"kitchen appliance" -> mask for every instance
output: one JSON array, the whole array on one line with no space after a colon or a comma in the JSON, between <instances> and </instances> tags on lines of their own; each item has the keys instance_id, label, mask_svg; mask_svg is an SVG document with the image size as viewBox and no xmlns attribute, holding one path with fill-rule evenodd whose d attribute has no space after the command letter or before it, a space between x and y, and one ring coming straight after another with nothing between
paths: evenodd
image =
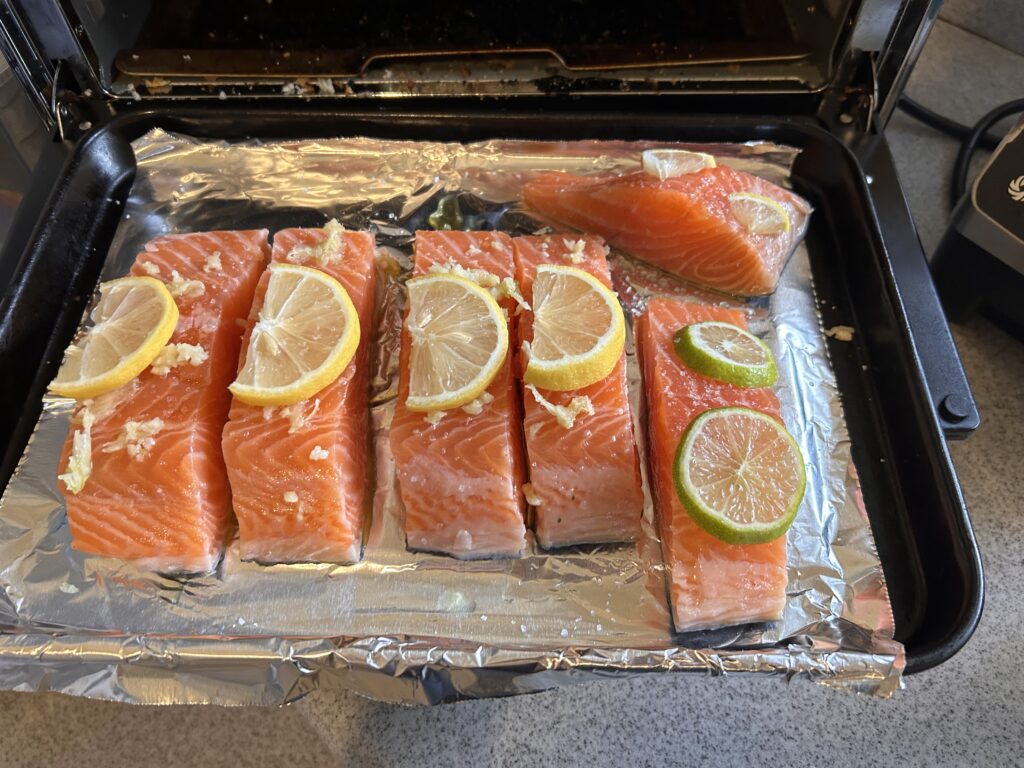
<instances>
[{"instance_id":1,"label":"kitchen appliance","mask_svg":"<svg viewBox=\"0 0 1024 768\"><path fill-rule=\"evenodd\" d=\"M948 317L954 321L965 321L978 310L991 312L1019 336L1024 336L1024 191L1024 122L1020 122L1002 141L953 212L950 224L932 259L933 276ZM1024 103L1009 104L1003 112L1024 109Z\"/></svg>"},{"instance_id":2,"label":"kitchen appliance","mask_svg":"<svg viewBox=\"0 0 1024 768\"><path fill-rule=\"evenodd\" d=\"M739 142L764 139L800 147L793 184L814 203L812 268L825 326L852 325L854 340L829 342L864 492L910 673L947 660L968 640L980 616L984 586L980 558L945 442L976 429L978 414L927 267L882 131L939 8L935 0L803 0L731 0L718 4L641 2L611 10L586 2L490 4L465 8L434 2L390 5L250 2L156 4L97 0L0 0L0 45L52 134L0 263L11 275L0 309L0 429L0 484L9 478L37 417L41 396L81 316L113 237L135 169L130 141L154 126L215 139L349 136L464 141L498 137L551 140L596 138Z\"/></svg>"}]
</instances>

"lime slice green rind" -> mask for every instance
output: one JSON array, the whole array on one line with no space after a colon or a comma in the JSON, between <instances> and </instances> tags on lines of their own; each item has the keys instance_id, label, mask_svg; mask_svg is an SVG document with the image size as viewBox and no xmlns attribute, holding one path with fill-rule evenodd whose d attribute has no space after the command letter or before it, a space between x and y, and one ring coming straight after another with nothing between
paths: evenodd
<instances>
[{"instance_id":1,"label":"lime slice green rind","mask_svg":"<svg viewBox=\"0 0 1024 768\"><path fill-rule=\"evenodd\" d=\"M698 415L684 431L676 451L673 467L673 479L677 495L690 517L707 533L727 543L737 545L766 543L784 535L792 525L803 498L806 486L806 473L802 454L794 438L779 422L770 416L748 408L728 406L710 409ZM773 423L791 447L793 461L791 469L797 476L796 490L788 501L783 514L768 523L740 523L707 505L687 480L684 470L694 438L702 427L710 420L731 414L755 415Z\"/></svg>"},{"instance_id":2,"label":"lime slice green rind","mask_svg":"<svg viewBox=\"0 0 1024 768\"><path fill-rule=\"evenodd\" d=\"M770 350L764 342L738 326L718 321L708 321L683 327L673 335L673 344L676 354L687 367L709 378L745 388L756 388L772 386L776 382L778 374L776 362ZM701 339L701 330L712 327L727 328L738 338L760 350L762 354L762 362L754 364L739 361L708 345Z\"/></svg>"}]
</instances>

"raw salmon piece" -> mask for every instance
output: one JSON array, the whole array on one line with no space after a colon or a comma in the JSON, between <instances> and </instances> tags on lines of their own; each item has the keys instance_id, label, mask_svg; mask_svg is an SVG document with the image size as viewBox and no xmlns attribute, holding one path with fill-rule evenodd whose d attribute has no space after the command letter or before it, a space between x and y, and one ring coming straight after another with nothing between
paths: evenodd
<instances>
[{"instance_id":1,"label":"raw salmon piece","mask_svg":"<svg viewBox=\"0 0 1024 768\"><path fill-rule=\"evenodd\" d=\"M400 358L399 397L390 431L390 439L405 515L406 541L410 549L438 552L466 559L518 556L525 545L524 503L522 493L523 471L520 410L516 396L511 354L486 392L494 399L482 405L478 414L462 408L449 411L435 425L428 422L425 413L409 411L404 406L409 387L409 337L403 330ZM514 278L512 239L500 232L424 232L416 233L414 272L423 275L433 266L457 265L463 268L484 270L500 278ZM512 316L516 304L507 298L500 303Z\"/></svg>"},{"instance_id":2,"label":"raw salmon piece","mask_svg":"<svg viewBox=\"0 0 1024 768\"><path fill-rule=\"evenodd\" d=\"M568 406L574 397L589 397L595 414L579 414L571 428L565 429L547 409L523 386L524 421L531 499L536 503L535 528L540 544L547 548L589 543L632 541L638 537L643 498L628 393L624 351L617 366L608 377L583 389L561 392L538 389L541 396L555 405ZM518 282L528 304L532 302L532 289L537 266L546 263L574 266L592 274L610 287L611 282L604 241L598 237L588 236L577 239L556 235L540 237L517 237L514 243ZM520 314L517 350L524 341L532 341L532 312Z\"/></svg>"},{"instance_id":3,"label":"raw salmon piece","mask_svg":"<svg viewBox=\"0 0 1024 768\"><path fill-rule=\"evenodd\" d=\"M341 376L309 400L287 407L264 408L248 405L235 398L223 436L223 449L231 485L233 506L238 520L241 558L269 563L300 562L352 563L360 559L367 483L369 352L371 348L375 282L375 244L372 234L337 230L329 243L325 229L287 229L274 234L272 261L297 263L320 269L337 279L349 294L359 316L361 331L359 350ZM259 315L270 274L268 270L259 282L238 366L243 367L249 336Z\"/></svg>"},{"instance_id":4,"label":"raw salmon piece","mask_svg":"<svg viewBox=\"0 0 1024 768\"><path fill-rule=\"evenodd\" d=\"M526 205L542 215L584 231L600 234L623 251L694 283L738 295L759 295L773 292L784 264L803 231L811 208L802 197L755 176L722 165L662 181L643 172L617 176L581 176L565 173L549 173L525 185L523 194ZM788 233L751 235L732 212L729 195L738 192L754 193L773 199L788 211L792 226Z\"/></svg>"},{"instance_id":5,"label":"raw salmon piece","mask_svg":"<svg viewBox=\"0 0 1024 768\"><path fill-rule=\"evenodd\" d=\"M668 299L653 299L635 325L642 360L648 408L652 475L664 556L669 569L672 612L678 632L779 619L784 606L787 580L785 535L768 543L749 545L730 545L707 533L694 522L677 497L673 481L673 463L681 434L696 416L712 407L743 406L759 410L781 420L779 402L770 388L740 388L702 376L687 368L676 356L671 338L680 327L707 320L719 320L746 327L744 316L740 311Z\"/></svg>"},{"instance_id":6,"label":"raw salmon piece","mask_svg":"<svg viewBox=\"0 0 1024 768\"><path fill-rule=\"evenodd\" d=\"M178 324L170 344L200 345L208 357L197 366L184 361L160 375L152 367L121 388L86 403L76 411L59 466L64 473L74 437L88 411L95 420L91 433L93 471L78 494L64 494L74 548L102 556L143 561L144 565L160 571L203 572L215 567L231 522L229 490L219 439L231 403L227 387L234 378L242 331L238 322L245 317L270 252L266 230L183 234L158 237L146 245L131 269L133 275L152 275L168 284L180 311ZM123 440L134 424L135 439Z\"/></svg>"}]
</instances>

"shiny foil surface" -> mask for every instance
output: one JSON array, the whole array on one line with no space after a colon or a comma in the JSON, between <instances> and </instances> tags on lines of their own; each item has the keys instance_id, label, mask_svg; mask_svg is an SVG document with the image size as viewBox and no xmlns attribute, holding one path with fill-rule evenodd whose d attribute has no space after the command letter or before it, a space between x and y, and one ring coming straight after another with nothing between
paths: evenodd
<instances>
[{"instance_id":1,"label":"shiny foil surface","mask_svg":"<svg viewBox=\"0 0 1024 768\"><path fill-rule=\"evenodd\" d=\"M155 130L133 143L139 168L101 279L123 276L146 241L160 233L321 225L332 216L349 228L372 228L378 236L380 280L371 388L372 425L376 480L363 560L355 565L262 565L241 561L234 541L214 574L188 577L167 576L72 550L56 469L73 402L47 396L37 427L0 505L0 689L45 690L136 703L272 704L296 700L318 686L346 687L380 700L429 704L462 698L531 692L601 677L657 672L754 673L796 677L883 696L900 689L904 650L893 638L893 616L851 458L849 440L817 310L805 245L791 257L775 294L741 304L777 357L783 418L808 459L807 493L788 537L789 582L784 616L780 622L677 635L672 629L663 564L647 479L644 535L638 544L592 546L545 552L532 543L521 559L470 562L406 551L388 433L396 393L399 332L414 230L435 224L527 234L544 226L515 204L523 182L541 170L632 172L639 167L639 150L665 143L491 141L469 145L365 139L223 144ZM728 305L731 300L694 289L655 269L613 251L613 278L629 318L640 312L652 295L692 296ZM701 146L727 164L785 184L796 151L768 144ZM641 454L646 452L639 366L629 340L629 374Z\"/></svg>"}]
</instances>

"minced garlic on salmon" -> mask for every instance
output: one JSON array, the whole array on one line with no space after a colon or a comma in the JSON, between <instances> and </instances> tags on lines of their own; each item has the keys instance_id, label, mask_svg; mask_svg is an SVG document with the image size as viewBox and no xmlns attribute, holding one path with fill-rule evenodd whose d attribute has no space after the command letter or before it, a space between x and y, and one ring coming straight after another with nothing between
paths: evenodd
<instances>
[{"instance_id":1,"label":"minced garlic on salmon","mask_svg":"<svg viewBox=\"0 0 1024 768\"><path fill-rule=\"evenodd\" d=\"M204 267L204 272L222 271L223 267L221 261L221 257L222 255L220 251L215 251L207 257Z\"/></svg>"},{"instance_id":2,"label":"minced garlic on salmon","mask_svg":"<svg viewBox=\"0 0 1024 768\"><path fill-rule=\"evenodd\" d=\"M151 365L151 373L160 376L166 376L173 368L186 364L193 366L198 366L205 362L209 356L205 349L200 345L195 345L184 343L173 343L167 345L159 354Z\"/></svg>"},{"instance_id":3,"label":"minced garlic on salmon","mask_svg":"<svg viewBox=\"0 0 1024 768\"><path fill-rule=\"evenodd\" d=\"M105 453L109 453L124 449L131 458L137 461L143 461L155 444L155 437L165 426L164 421L157 417L144 422L134 421L126 421L118 438L106 444L101 450Z\"/></svg>"},{"instance_id":4,"label":"minced garlic on salmon","mask_svg":"<svg viewBox=\"0 0 1024 768\"><path fill-rule=\"evenodd\" d=\"M579 264L585 261L585 257L584 250L586 246L586 241L582 238L574 241L563 239L564 244L568 250L564 257L574 264Z\"/></svg>"},{"instance_id":5,"label":"minced garlic on salmon","mask_svg":"<svg viewBox=\"0 0 1024 768\"><path fill-rule=\"evenodd\" d=\"M69 492L76 495L84 488L85 484L92 472L92 457L91 430L94 423L94 416L88 408L83 408L81 412L82 426L74 432L72 450L67 465L66 472L58 475L58 479L62 481Z\"/></svg>"},{"instance_id":6,"label":"minced garlic on salmon","mask_svg":"<svg viewBox=\"0 0 1024 768\"><path fill-rule=\"evenodd\" d=\"M293 247L286 257L287 262L299 264L311 262L323 268L330 265L344 256L345 250L344 234L346 230L336 219L331 219L323 228L327 237L316 245L301 244Z\"/></svg>"},{"instance_id":7,"label":"minced garlic on salmon","mask_svg":"<svg viewBox=\"0 0 1024 768\"><path fill-rule=\"evenodd\" d=\"M589 396L574 396L568 406L558 405L552 403L543 396L534 385L526 385L527 389L531 392L535 400L550 413L563 428L569 429L573 427L577 418L583 414L594 415L594 409Z\"/></svg>"},{"instance_id":8,"label":"minced garlic on salmon","mask_svg":"<svg viewBox=\"0 0 1024 768\"><path fill-rule=\"evenodd\" d=\"M171 275L171 281L168 285L168 289L173 296L177 297L192 298L196 298L205 294L206 290L206 286L202 281L195 279L185 280L177 270L172 270Z\"/></svg>"}]
</instances>

